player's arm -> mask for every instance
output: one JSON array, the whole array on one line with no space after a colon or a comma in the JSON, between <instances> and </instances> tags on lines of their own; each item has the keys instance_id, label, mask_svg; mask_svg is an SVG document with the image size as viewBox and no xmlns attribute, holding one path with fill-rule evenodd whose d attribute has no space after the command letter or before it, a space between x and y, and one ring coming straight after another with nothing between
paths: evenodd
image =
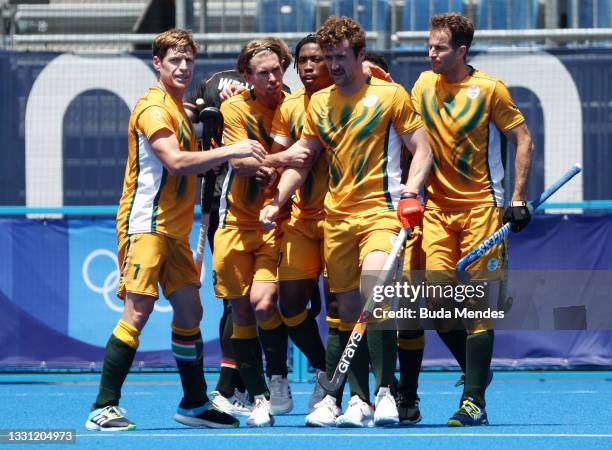
<instances>
[{"instance_id":1,"label":"player's arm","mask_svg":"<svg viewBox=\"0 0 612 450\"><path fill-rule=\"evenodd\" d=\"M402 136L402 141L413 156L406 184L404 189L404 193L418 193L429 175L432 163L432 152L430 147L425 129L421 127L413 132Z\"/></svg>"},{"instance_id":2,"label":"player's arm","mask_svg":"<svg viewBox=\"0 0 612 450\"><path fill-rule=\"evenodd\" d=\"M162 128L154 133L149 140L152 149L156 156L162 163L171 175L177 176L203 173L231 159L249 158L260 162L264 160L266 152L259 142L252 140L244 140L231 145L226 146L204 152L195 152L181 151L178 140L173 132L166 128Z\"/></svg>"},{"instance_id":3,"label":"player's arm","mask_svg":"<svg viewBox=\"0 0 612 450\"><path fill-rule=\"evenodd\" d=\"M529 129L524 122L504 133L507 139L514 144L516 149L515 166L515 174L514 189L512 197L512 201L526 201L526 188L530 169L534 153L534 147Z\"/></svg>"},{"instance_id":4,"label":"player's arm","mask_svg":"<svg viewBox=\"0 0 612 450\"><path fill-rule=\"evenodd\" d=\"M301 139L291 146L287 151L295 150L303 153L304 155L308 154L308 164L303 167L289 167L284 170L280 178L271 203L262 209L260 213L260 223L266 229L271 229L277 226L275 220L281 207L287 202L296 189L304 183L312 166L319 156L322 149L321 143L315 139Z\"/></svg>"},{"instance_id":5,"label":"player's arm","mask_svg":"<svg viewBox=\"0 0 612 450\"><path fill-rule=\"evenodd\" d=\"M407 149L412 153L413 157L405 186L397 206L397 214L403 228L413 228L421 224L424 210L418 198L418 193L429 175L432 163L432 152L424 128L421 126L411 133L402 136L402 140Z\"/></svg>"}]
</instances>

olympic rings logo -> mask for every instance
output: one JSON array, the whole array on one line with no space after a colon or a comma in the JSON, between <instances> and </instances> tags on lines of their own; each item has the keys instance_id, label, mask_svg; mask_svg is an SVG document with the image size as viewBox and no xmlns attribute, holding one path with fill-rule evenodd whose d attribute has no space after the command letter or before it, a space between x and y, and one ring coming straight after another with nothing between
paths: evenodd
<instances>
[{"instance_id":1,"label":"olympic rings logo","mask_svg":"<svg viewBox=\"0 0 612 450\"><path fill-rule=\"evenodd\" d=\"M123 303L119 304L114 300L119 278L119 267L116 254L106 249L96 249L90 253L85 259L82 266L82 277L85 284L92 292L102 295L105 304L113 311L121 313L123 310ZM90 277L90 267L95 259L99 257L109 258L114 265L114 270L107 274L101 286L95 284ZM164 313L168 313L172 311L171 305L164 306L160 305L156 302L154 306L154 310Z\"/></svg>"}]
</instances>

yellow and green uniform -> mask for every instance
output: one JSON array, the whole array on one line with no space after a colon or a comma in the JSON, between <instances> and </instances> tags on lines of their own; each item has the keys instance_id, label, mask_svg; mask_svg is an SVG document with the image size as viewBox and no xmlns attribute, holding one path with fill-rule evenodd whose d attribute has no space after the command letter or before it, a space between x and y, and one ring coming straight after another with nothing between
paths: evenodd
<instances>
[{"instance_id":1,"label":"yellow and green uniform","mask_svg":"<svg viewBox=\"0 0 612 450\"><path fill-rule=\"evenodd\" d=\"M193 221L193 212L196 188L196 179L192 176L172 176L152 151L149 141L158 130L167 129L176 136L181 151L197 151L194 129L181 104L177 104L170 95L157 87L152 87L137 103L130 117L128 140L128 154L122 194L117 215L117 234L157 233L176 238L188 238Z\"/></svg>"},{"instance_id":2,"label":"yellow and green uniform","mask_svg":"<svg viewBox=\"0 0 612 450\"><path fill-rule=\"evenodd\" d=\"M477 207L490 206L503 207L504 196L502 182L504 174L500 133L506 132L524 122L524 117L515 105L508 90L502 82L472 68L470 75L458 83L447 83L441 76L430 71L422 73L412 89L412 102L419 112L427 129L434 160L432 171L427 187L426 204L428 208L450 211L465 211Z\"/></svg>"},{"instance_id":3,"label":"yellow and green uniform","mask_svg":"<svg viewBox=\"0 0 612 450\"><path fill-rule=\"evenodd\" d=\"M322 250L324 213L323 204L328 188L327 160L321 155L310 170L304 183L296 192L292 204L291 219L282 225L283 236L278 271L280 281L318 278L324 267ZM300 139L306 110L310 99L303 88L287 96L276 112L272 125L271 135L275 141L287 148Z\"/></svg>"},{"instance_id":4,"label":"yellow and green uniform","mask_svg":"<svg viewBox=\"0 0 612 450\"><path fill-rule=\"evenodd\" d=\"M402 190L401 179L401 136L414 132L423 124L414 110L408 93L399 85L370 77L360 90L349 96L341 96L335 85L313 94L308 108L307 119L302 132L302 138L319 140L323 144L329 168L329 191L325 198L324 252L331 292L345 292L359 287L360 267L366 255L374 251L390 252L393 238L398 232L400 227L395 211Z\"/></svg>"},{"instance_id":5,"label":"yellow and green uniform","mask_svg":"<svg viewBox=\"0 0 612 450\"><path fill-rule=\"evenodd\" d=\"M245 230L251 230L260 229L259 218L259 211L271 201L273 189L265 189L257 184L255 177L236 176L231 164L224 182L220 203L220 223L219 228L229 228ZM222 103L221 109L224 119L224 145L231 145L246 139L257 140L269 153L272 142L270 132L275 111L266 107L261 103L257 101L252 90L248 90Z\"/></svg>"},{"instance_id":6,"label":"yellow and green uniform","mask_svg":"<svg viewBox=\"0 0 612 450\"><path fill-rule=\"evenodd\" d=\"M259 211L271 201L273 189L262 188L256 181L254 177L236 176L231 164L224 181L220 205L220 224L214 238L215 248L213 255L213 282L216 296L220 298L233 299L247 295L253 281L277 283L277 266L281 232L279 227L267 232L259 224ZM221 109L224 119L224 144L230 145L246 139L259 141L266 151L270 151L272 140L270 132L275 111L266 107L256 99L253 91L246 91L222 103Z\"/></svg>"},{"instance_id":7,"label":"yellow and green uniform","mask_svg":"<svg viewBox=\"0 0 612 450\"><path fill-rule=\"evenodd\" d=\"M352 96L341 96L334 85L313 94L308 110L306 122L303 129L302 138L317 139L323 144L329 167L329 192L325 199L325 212L328 219L338 219L395 210L402 189L400 160L402 135L412 133L422 125L420 118L414 111L410 98L402 86L370 77L365 85Z\"/></svg>"},{"instance_id":8,"label":"yellow and green uniform","mask_svg":"<svg viewBox=\"0 0 612 450\"><path fill-rule=\"evenodd\" d=\"M310 170L304 184L296 192L293 201L292 216L298 219L303 218L318 219L324 217L323 202L328 189L328 165L325 157L320 157ZM305 115L310 99L306 94L305 89L301 88L293 94L287 96L275 114L272 126L271 136L279 143L287 148L300 138L304 124Z\"/></svg>"}]
</instances>

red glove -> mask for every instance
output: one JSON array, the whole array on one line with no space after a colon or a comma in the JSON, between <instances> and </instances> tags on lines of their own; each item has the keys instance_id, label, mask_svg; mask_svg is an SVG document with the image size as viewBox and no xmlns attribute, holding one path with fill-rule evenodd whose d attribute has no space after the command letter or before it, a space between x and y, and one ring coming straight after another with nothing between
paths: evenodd
<instances>
[{"instance_id":1,"label":"red glove","mask_svg":"<svg viewBox=\"0 0 612 450\"><path fill-rule=\"evenodd\" d=\"M414 228L419 225L420 225L423 217L424 210L420 202L417 197L417 194L411 193L403 193L398 204L397 215L401 223L403 228Z\"/></svg>"}]
</instances>

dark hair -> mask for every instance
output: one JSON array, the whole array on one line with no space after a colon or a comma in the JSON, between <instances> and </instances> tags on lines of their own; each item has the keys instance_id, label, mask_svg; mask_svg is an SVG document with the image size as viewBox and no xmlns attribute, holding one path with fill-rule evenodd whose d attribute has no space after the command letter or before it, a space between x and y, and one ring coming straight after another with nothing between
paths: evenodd
<instances>
[{"instance_id":1,"label":"dark hair","mask_svg":"<svg viewBox=\"0 0 612 450\"><path fill-rule=\"evenodd\" d=\"M152 55L157 57L162 61L169 49L174 48L178 49L182 51L187 48L191 49L194 56L197 52L197 47L190 32L186 30L173 28L166 31L156 36L152 46Z\"/></svg>"},{"instance_id":2,"label":"dark hair","mask_svg":"<svg viewBox=\"0 0 612 450\"><path fill-rule=\"evenodd\" d=\"M456 49L463 45L469 50L472 43L474 32L474 25L468 18L456 13L446 13L444 14L432 16L430 22L430 30L441 30L445 29L449 31L451 36L451 43L454 49Z\"/></svg>"},{"instance_id":3,"label":"dark hair","mask_svg":"<svg viewBox=\"0 0 612 450\"><path fill-rule=\"evenodd\" d=\"M316 33L317 42L323 50L334 47L338 45L345 39L349 42L350 46L353 50L356 57L361 50L365 48L366 42L366 35L364 30L358 22L351 18L344 16L340 17L336 16L330 16Z\"/></svg>"},{"instance_id":4,"label":"dark hair","mask_svg":"<svg viewBox=\"0 0 612 450\"><path fill-rule=\"evenodd\" d=\"M295 54L294 67L296 67L297 68L299 53L302 47L307 44L312 43L317 43L316 36L315 34L311 33L310 33L300 40L296 46L295 49L294 56Z\"/></svg>"},{"instance_id":5,"label":"dark hair","mask_svg":"<svg viewBox=\"0 0 612 450\"><path fill-rule=\"evenodd\" d=\"M388 73L389 71L389 67L382 53L378 52L370 51L365 52L365 61L368 61L379 67L383 70Z\"/></svg>"}]
</instances>

